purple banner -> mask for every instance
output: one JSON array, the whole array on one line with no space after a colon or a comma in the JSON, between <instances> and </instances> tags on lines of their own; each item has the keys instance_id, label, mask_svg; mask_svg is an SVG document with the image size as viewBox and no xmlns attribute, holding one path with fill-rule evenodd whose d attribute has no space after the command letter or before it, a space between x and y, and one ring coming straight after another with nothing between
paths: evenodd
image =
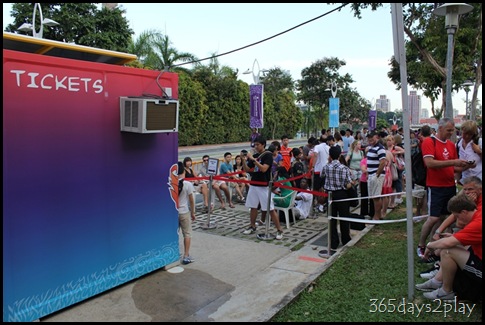
<instances>
[{"instance_id":1,"label":"purple banner","mask_svg":"<svg viewBox=\"0 0 485 325\"><path fill-rule=\"evenodd\" d=\"M370 110L369 113L369 128L370 130L374 130L376 128L377 112L376 110Z\"/></svg>"},{"instance_id":2,"label":"purple banner","mask_svg":"<svg viewBox=\"0 0 485 325\"><path fill-rule=\"evenodd\" d=\"M263 128L263 84L258 84L256 85L250 85L250 128Z\"/></svg>"}]
</instances>

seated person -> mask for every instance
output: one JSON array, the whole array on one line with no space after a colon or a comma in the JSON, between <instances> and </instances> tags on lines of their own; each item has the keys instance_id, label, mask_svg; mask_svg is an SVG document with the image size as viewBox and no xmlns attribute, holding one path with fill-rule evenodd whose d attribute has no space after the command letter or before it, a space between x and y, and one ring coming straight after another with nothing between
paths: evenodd
<instances>
[{"instance_id":1,"label":"seated person","mask_svg":"<svg viewBox=\"0 0 485 325\"><path fill-rule=\"evenodd\" d=\"M204 205L204 206L207 211L208 207L208 200L209 192L207 182L203 180L192 180L194 181L190 181L193 185L195 190L203 195ZM189 157L185 157L183 161L183 163L185 171L185 177L188 178L194 178L196 177L194 172L192 168L192 159ZM208 164L208 157L203 159L203 163Z\"/></svg>"},{"instance_id":2,"label":"seated person","mask_svg":"<svg viewBox=\"0 0 485 325\"><path fill-rule=\"evenodd\" d=\"M235 208L235 205L233 204L229 189L226 181L220 180L215 180L213 183L213 187L219 200L221 204L221 209L225 210L225 204L222 195L221 190L224 192L230 208ZM232 156L230 152L226 152L224 155L224 161L221 163L219 173L221 175L229 174L233 173L233 167L231 163L232 159ZM228 179L232 179L236 176L229 176Z\"/></svg>"},{"instance_id":3,"label":"seated person","mask_svg":"<svg viewBox=\"0 0 485 325\"><path fill-rule=\"evenodd\" d=\"M298 192L295 198L295 206L292 210L292 214L297 220L301 220L305 219L309 217L312 205L313 197L312 193L304 192ZM305 177L300 180L300 189L310 190L308 185L308 181Z\"/></svg>"},{"instance_id":4,"label":"seated person","mask_svg":"<svg viewBox=\"0 0 485 325\"><path fill-rule=\"evenodd\" d=\"M233 168L234 172L238 172L240 173L235 176L236 179L241 180L248 180L247 178L247 174L244 170L242 165L242 161L243 157L241 155L237 155L235 158L235 162L233 166ZM245 203L245 195L246 189L249 185L250 184L240 182L242 183L231 183L235 185L235 186L237 194L237 199L238 199L240 203Z\"/></svg>"},{"instance_id":5,"label":"seated person","mask_svg":"<svg viewBox=\"0 0 485 325\"><path fill-rule=\"evenodd\" d=\"M290 204L291 200L291 195L288 195L295 191L291 189L278 187L273 190L274 195L273 200L275 207L279 207L288 208ZM291 182L285 181L290 177L285 167L279 166L277 169L276 181L284 183L282 184L289 187L293 187L292 186Z\"/></svg>"},{"instance_id":6,"label":"seated person","mask_svg":"<svg viewBox=\"0 0 485 325\"><path fill-rule=\"evenodd\" d=\"M469 288L476 288L472 290L472 295L478 293L481 295L481 291L476 289L481 287L482 283L482 212L470 198L462 194L458 194L448 201L448 209L453 214L456 219L456 224L461 230L453 234L444 233L442 239L427 243L425 254L429 251L435 251L440 257L441 262L439 271L433 278L421 284L416 284L416 289L424 291L432 291L424 293L424 297L430 299L443 299L447 300L455 298L454 288L458 289L457 296L458 299L481 299L481 296L472 298L462 296L461 288L457 288L454 284L455 279L460 279L460 285L466 284ZM463 292L463 294L470 294L470 292Z\"/></svg>"}]
</instances>

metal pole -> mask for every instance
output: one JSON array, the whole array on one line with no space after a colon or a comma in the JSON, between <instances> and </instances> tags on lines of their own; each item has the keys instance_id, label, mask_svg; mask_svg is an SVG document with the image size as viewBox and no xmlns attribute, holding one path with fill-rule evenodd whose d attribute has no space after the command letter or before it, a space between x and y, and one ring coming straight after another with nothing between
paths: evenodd
<instances>
[{"instance_id":1,"label":"metal pole","mask_svg":"<svg viewBox=\"0 0 485 325\"><path fill-rule=\"evenodd\" d=\"M466 95L466 117L471 120L472 119L472 115L470 109L469 110L468 98L468 94L469 90L467 89L465 89Z\"/></svg>"},{"instance_id":2,"label":"metal pole","mask_svg":"<svg viewBox=\"0 0 485 325\"><path fill-rule=\"evenodd\" d=\"M408 104L407 87L407 73L406 52L404 44L404 33L402 7L402 3L393 3L391 6L391 14L393 30L394 56L400 67L401 89L401 93L403 108L403 130L410 130L410 116ZM411 163L410 132L404 132L404 142L406 174L406 199L407 235L407 249L408 271L408 298L412 301L414 294L414 247L413 224L413 211L412 188L412 178ZM451 103L451 88L447 88L447 91L450 90L450 105ZM451 85L451 70L449 70L450 82Z\"/></svg>"},{"instance_id":3,"label":"metal pole","mask_svg":"<svg viewBox=\"0 0 485 325\"><path fill-rule=\"evenodd\" d=\"M327 258L330 258L331 256L331 223L333 222L337 222L334 220L332 220L332 191L329 191L328 194L328 208L327 212L328 220L327 241Z\"/></svg>"},{"instance_id":4,"label":"metal pole","mask_svg":"<svg viewBox=\"0 0 485 325\"><path fill-rule=\"evenodd\" d=\"M208 229L213 229L217 227L217 225L213 222L211 223L210 219L211 215L212 205L212 187L213 175L210 175L209 178L209 193L208 202L208 206L207 225L200 227L205 230Z\"/></svg>"},{"instance_id":5,"label":"metal pole","mask_svg":"<svg viewBox=\"0 0 485 325\"><path fill-rule=\"evenodd\" d=\"M452 94L451 95L452 88L452 66L453 58L452 54L453 50L453 40L454 36L455 28L451 27L447 29L448 35L447 59L447 68L446 91L446 103L445 112L444 116L453 119L453 115Z\"/></svg>"}]
</instances>

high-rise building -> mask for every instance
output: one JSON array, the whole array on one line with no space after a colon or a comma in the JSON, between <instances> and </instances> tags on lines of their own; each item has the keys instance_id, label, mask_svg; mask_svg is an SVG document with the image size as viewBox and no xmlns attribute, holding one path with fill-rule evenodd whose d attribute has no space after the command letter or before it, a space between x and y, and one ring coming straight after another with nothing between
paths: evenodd
<instances>
[{"instance_id":1,"label":"high-rise building","mask_svg":"<svg viewBox=\"0 0 485 325\"><path fill-rule=\"evenodd\" d=\"M422 108L421 111L420 118L429 118L429 110L425 108Z\"/></svg>"},{"instance_id":2,"label":"high-rise building","mask_svg":"<svg viewBox=\"0 0 485 325\"><path fill-rule=\"evenodd\" d=\"M411 120L411 124L419 124L421 107L421 97L419 94L418 96L416 91L410 91L408 97L408 104Z\"/></svg>"},{"instance_id":3,"label":"high-rise building","mask_svg":"<svg viewBox=\"0 0 485 325\"><path fill-rule=\"evenodd\" d=\"M386 95L380 95L380 98L376 100L376 110L379 110L385 113L388 112L390 112L391 109L390 104L390 100L389 98L388 100Z\"/></svg>"}]
</instances>

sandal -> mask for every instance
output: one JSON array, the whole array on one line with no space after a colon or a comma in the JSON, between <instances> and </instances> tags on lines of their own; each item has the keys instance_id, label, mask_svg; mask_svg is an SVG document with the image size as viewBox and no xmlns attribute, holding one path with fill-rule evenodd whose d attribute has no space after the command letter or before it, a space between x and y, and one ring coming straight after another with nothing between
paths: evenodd
<instances>
[{"instance_id":1,"label":"sandal","mask_svg":"<svg viewBox=\"0 0 485 325\"><path fill-rule=\"evenodd\" d=\"M232 202L231 204L229 204L230 209L231 208L235 208L235 206Z\"/></svg>"},{"instance_id":2,"label":"sandal","mask_svg":"<svg viewBox=\"0 0 485 325\"><path fill-rule=\"evenodd\" d=\"M257 220L255 224L257 225L255 226L264 226L265 224L263 221L259 220Z\"/></svg>"}]
</instances>

